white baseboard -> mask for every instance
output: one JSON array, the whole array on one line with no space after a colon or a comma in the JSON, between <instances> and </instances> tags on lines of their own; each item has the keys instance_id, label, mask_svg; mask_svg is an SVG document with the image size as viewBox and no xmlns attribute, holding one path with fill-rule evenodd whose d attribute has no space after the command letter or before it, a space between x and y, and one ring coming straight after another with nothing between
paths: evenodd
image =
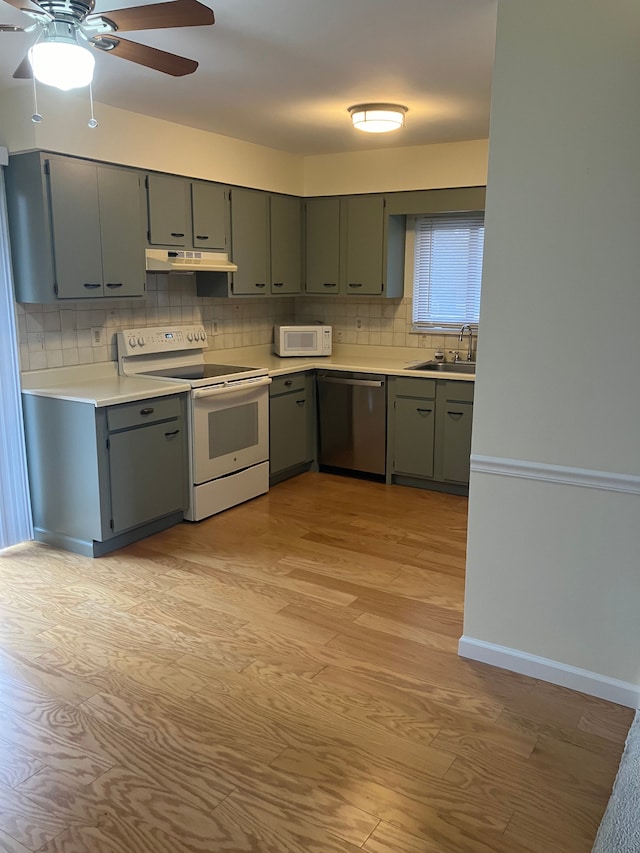
<instances>
[{"instance_id":1,"label":"white baseboard","mask_svg":"<svg viewBox=\"0 0 640 853\"><path fill-rule=\"evenodd\" d=\"M635 709L640 708L640 685L611 678L597 673L526 653L517 650L464 636L459 641L458 652L460 656L536 678Z\"/></svg>"}]
</instances>

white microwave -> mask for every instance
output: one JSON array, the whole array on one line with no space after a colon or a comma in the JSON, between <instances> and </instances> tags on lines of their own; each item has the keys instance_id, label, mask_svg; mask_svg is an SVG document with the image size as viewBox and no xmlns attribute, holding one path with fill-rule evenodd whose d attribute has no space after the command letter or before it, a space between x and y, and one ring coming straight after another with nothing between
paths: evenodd
<instances>
[{"instance_id":1,"label":"white microwave","mask_svg":"<svg viewBox=\"0 0 640 853\"><path fill-rule=\"evenodd\" d=\"M325 325L275 325L273 346L275 354L282 357L329 356L332 352L332 327Z\"/></svg>"}]
</instances>

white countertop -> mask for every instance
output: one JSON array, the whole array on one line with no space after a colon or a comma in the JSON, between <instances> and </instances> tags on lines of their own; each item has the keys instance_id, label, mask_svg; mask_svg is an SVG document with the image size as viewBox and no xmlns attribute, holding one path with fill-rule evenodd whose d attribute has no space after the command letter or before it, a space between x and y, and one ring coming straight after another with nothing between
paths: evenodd
<instances>
[{"instance_id":1,"label":"white countertop","mask_svg":"<svg viewBox=\"0 0 640 853\"><path fill-rule=\"evenodd\" d=\"M267 367L271 376L275 376L312 369L329 369L427 378L437 378L450 380L475 381L475 373L444 373L428 371L419 371L408 369L410 365L423 362L428 360L426 356L421 357L419 349L411 348L366 346L334 344L334 353L328 357L280 357L273 354L270 346L249 347L221 350L208 350L205 354L205 360L210 363L230 364L237 363L260 367Z\"/></svg>"},{"instance_id":2,"label":"white countertop","mask_svg":"<svg viewBox=\"0 0 640 853\"><path fill-rule=\"evenodd\" d=\"M116 362L106 362L96 365L84 365L24 372L21 377L23 393L85 403L98 407L108 406L174 394L190 390L190 384L181 382L171 382L140 377L127 377L118 375Z\"/></svg>"},{"instance_id":3,"label":"white countertop","mask_svg":"<svg viewBox=\"0 0 640 853\"><path fill-rule=\"evenodd\" d=\"M207 350L204 357L208 363L233 364L267 368L271 377L313 369L329 369L402 376L438 378L456 381L474 381L475 374L458 373L454 374L409 370L407 366L427 360L415 348L375 347L336 345L331 357L299 358L279 357L273 354L270 346L246 347L222 350ZM98 407L114 405L189 391L191 386L186 383L139 377L126 377L118 375L116 362L107 362L95 365L83 365L22 372L22 393L86 403Z\"/></svg>"}]
</instances>

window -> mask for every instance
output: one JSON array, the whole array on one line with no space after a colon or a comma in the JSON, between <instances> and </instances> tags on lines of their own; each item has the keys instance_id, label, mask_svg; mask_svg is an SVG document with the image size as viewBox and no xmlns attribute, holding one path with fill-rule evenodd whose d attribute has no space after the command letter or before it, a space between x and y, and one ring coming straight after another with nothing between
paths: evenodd
<instances>
[{"instance_id":1,"label":"window","mask_svg":"<svg viewBox=\"0 0 640 853\"><path fill-rule=\"evenodd\" d=\"M479 312L484 236L484 211L474 212L423 215L413 217L415 245L414 252L413 323L415 330L439 328L457 330L464 324L478 324Z\"/></svg>"}]
</instances>

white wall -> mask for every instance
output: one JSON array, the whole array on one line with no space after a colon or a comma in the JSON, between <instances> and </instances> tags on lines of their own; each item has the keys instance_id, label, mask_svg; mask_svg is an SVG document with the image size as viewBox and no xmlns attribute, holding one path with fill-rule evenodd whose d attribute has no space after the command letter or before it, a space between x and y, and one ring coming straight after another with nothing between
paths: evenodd
<instances>
[{"instance_id":1,"label":"white wall","mask_svg":"<svg viewBox=\"0 0 640 853\"><path fill-rule=\"evenodd\" d=\"M487 179L487 139L463 142L314 156L305 158L304 175L304 196L429 189L474 186L485 186Z\"/></svg>"},{"instance_id":2,"label":"white wall","mask_svg":"<svg viewBox=\"0 0 640 853\"><path fill-rule=\"evenodd\" d=\"M301 195L342 194L485 185L487 169L487 140L307 157L299 156L100 104L95 107L99 128L88 129L89 105L86 94L64 93L39 86L39 109L45 120L38 125L31 122L33 108L31 87L25 84L0 94L0 145L6 145L11 153L38 148L132 166L279 192Z\"/></svg>"},{"instance_id":3,"label":"white wall","mask_svg":"<svg viewBox=\"0 0 640 853\"><path fill-rule=\"evenodd\" d=\"M0 142L12 152L37 148L147 169L187 175L193 177L294 194L303 194L303 157L100 104L96 104L95 111L100 126L90 130L86 124L90 116L87 94L64 93L42 86L38 88L38 108L44 119L41 124L33 124L31 117L33 111L31 87L26 84L3 93L0 100Z\"/></svg>"},{"instance_id":4,"label":"white wall","mask_svg":"<svg viewBox=\"0 0 640 853\"><path fill-rule=\"evenodd\" d=\"M581 668L600 676L640 685L640 577L637 554L637 524L640 517L640 376L637 351L640 317L639 246L640 224L640 169L638 165L640 130L640 6L631 0L501 0L499 12L491 123L485 257L481 313L482 332L475 410L464 637Z\"/></svg>"}]
</instances>

